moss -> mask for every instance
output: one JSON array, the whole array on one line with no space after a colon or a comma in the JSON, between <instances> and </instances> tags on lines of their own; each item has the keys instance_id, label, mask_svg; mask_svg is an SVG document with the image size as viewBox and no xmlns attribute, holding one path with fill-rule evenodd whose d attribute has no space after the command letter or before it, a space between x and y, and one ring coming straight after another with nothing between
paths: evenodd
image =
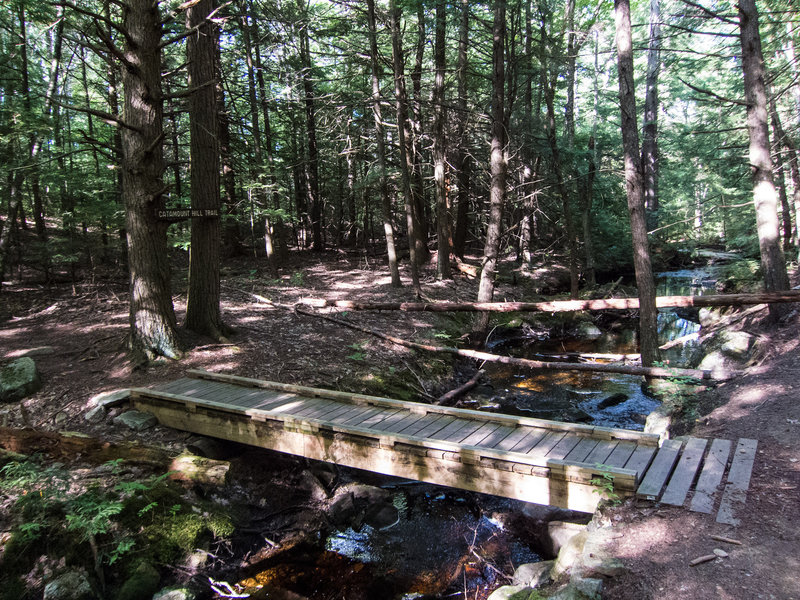
<instances>
[{"instance_id":1,"label":"moss","mask_svg":"<svg viewBox=\"0 0 800 600\"><path fill-rule=\"evenodd\" d=\"M229 514L219 512L215 512L207 518L206 525L215 538L226 538L231 536L234 532L235 527Z\"/></svg>"},{"instance_id":2,"label":"moss","mask_svg":"<svg viewBox=\"0 0 800 600\"><path fill-rule=\"evenodd\" d=\"M180 559L183 554L187 554L195 548L201 535L206 529L204 521L200 515L193 513L162 517L158 519L152 524L144 529L142 533L148 553L159 562L172 563Z\"/></svg>"},{"instance_id":3,"label":"moss","mask_svg":"<svg viewBox=\"0 0 800 600\"><path fill-rule=\"evenodd\" d=\"M140 600L144 598L151 598L158 590L160 579L160 575L157 569L146 562L140 562L125 581L116 595L116 600Z\"/></svg>"}]
</instances>

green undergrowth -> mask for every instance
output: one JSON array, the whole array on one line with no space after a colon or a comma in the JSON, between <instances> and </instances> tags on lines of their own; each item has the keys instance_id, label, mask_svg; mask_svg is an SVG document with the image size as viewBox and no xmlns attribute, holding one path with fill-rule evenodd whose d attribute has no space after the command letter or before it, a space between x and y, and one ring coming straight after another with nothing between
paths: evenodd
<instances>
[{"instance_id":1,"label":"green undergrowth","mask_svg":"<svg viewBox=\"0 0 800 600\"><path fill-rule=\"evenodd\" d=\"M35 456L13 458L0 467L0 494L10 499L11 535L2 550L2 567L0 571L0 590L14 590L17 598L33 597L29 577L31 565L44 561L60 564L65 568L81 568L94 575L98 587L118 587L143 563L158 566L178 563L198 548L215 539L228 538L234 530L230 515L217 505L192 503L184 499L182 488L168 479L169 473L134 479L121 473L122 461L113 461L91 471L84 469L70 470L67 466Z\"/></svg>"}]
</instances>

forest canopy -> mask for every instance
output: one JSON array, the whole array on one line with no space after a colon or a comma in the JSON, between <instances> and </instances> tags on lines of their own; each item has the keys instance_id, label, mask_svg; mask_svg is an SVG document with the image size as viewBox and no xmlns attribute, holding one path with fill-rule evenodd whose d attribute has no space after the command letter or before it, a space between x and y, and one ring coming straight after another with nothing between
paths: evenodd
<instances>
[{"instance_id":1,"label":"forest canopy","mask_svg":"<svg viewBox=\"0 0 800 600\"><path fill-rule=\"evenodd\" d=\"M192 249L186 325L218 338L227 332L219 312L219 256L250 254L278 268L289 249L382 248L397 286L396 261L410 260L417 289L416 266L436 258L438 277L449 278L451 260L483 254L484 271L491 273L492 257L514 257L524 265L556 253L571 265L573 291L632 270L631 224L626 201L614 5L603 1L346 0L114 1L8 0L0 20L0 280L15 276L53 280L117 272L130 272L133 349L149 354L177 355L168 248ZM631 8L633 72L648 241L657 265L704 244L764 259L763 219L781 219L777 251L797 257L800 177L797 154L800 101L796 44L800 38L800 15L789 0L696 2L685 0L632 1ZM770 180L775 182L778 210L774 217L754 208L754 161L751 110L757 101L765 105ZM750 35L763 59L763 99L744 83ZM221 215L169 220L173 208Z\"/></svg>"}]
</instances>

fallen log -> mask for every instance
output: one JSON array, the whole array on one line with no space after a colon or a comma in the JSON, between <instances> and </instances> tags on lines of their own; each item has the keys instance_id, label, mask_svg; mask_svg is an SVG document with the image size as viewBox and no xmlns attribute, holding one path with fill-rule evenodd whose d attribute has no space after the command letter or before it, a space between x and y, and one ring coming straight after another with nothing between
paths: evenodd
<instances>
[{"instance_id":1,"label":"fallen log","mask_svg":"<svg viewBox=\"0 0 800 600\"><path fill-rule=\"evenodd\" d=\"M647 377L670 378L684 377L701 380L717 380L721 381L731 378L729 373L712 374L712 372L693 369L686 369L595 363L550 362L496 355L479 351L422 344L401 339L336 318L307 311L296 306L295 313L318 318L368 334L401 346L424 351L450 354L485 362L493 362L512 365L533 370L603 372Z\"/></svg>"},{"instance_id":2,"label":"fallen log","mask_svg":"<svg viewBox=\"0 0 800 600\"><path fill-rule=\"evenodd\" d=\"M19 429L7 427L0 427L0 450L15 455L44 454L55 459L68 461L78 459L97 465L118 459L170 471L170 479L177 481L213 485L222 485L230 465L227 461L213 460L196 456L186 452L177 456L173 452L160 448L133 442L113 443L75 432L55 432L29 428Z\"/></svg>"},{"instance_id":3,"label":"fallen log","mask_svg":"<svg viewBox=\"0 0 800 600\"><path fill-rule=\"evenodd\" d=\"M478 370L472 378L464 384L456 388L445 393L436 400L436 404L441 405L448 406L472 389L477 386L479 379L483 374L483 370Z\"/></svg>"},{"instance_id":4,"label":"fallen log","mask_svg":"<svg viewBox=\"0 0 800 600\"><path fill-rule=\"evenodd\" d=\"M602 310L633 310L639 308L639 298L616 298L585 300L561 300L537 302L393 302L374 303L340 300L332 300L305 298L299 303L315 308L333 307L350 310L379 311L432 312L568 312ZM711 307L800 302L800 289L780 292L698 296L664 296L655 298L657 308L682 307Z\"/></svg>"}]
</instances>

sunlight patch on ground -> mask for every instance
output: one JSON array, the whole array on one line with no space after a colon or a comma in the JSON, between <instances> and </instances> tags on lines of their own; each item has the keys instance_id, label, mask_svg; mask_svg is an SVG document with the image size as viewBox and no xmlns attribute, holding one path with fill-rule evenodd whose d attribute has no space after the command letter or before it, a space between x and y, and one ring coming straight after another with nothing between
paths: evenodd
<instances>
[{"instance_id":1,"label":"sunlight patch on ground","mask_svg":"<svg viewBox=\"0 0 800 600\"><path fill-rule=\"evenodd\" d=\"M675 534L670 524L663 519L653 516L648 517L642 517L637 520L635 524L636 534L648 541L648 548L661 547L672 542ZM618 558L635 557L642 552L643 548L639 547L628 552L625 543L618 545L616 552ZM668 562L671 558L670 554L654 553L651 558L655 561ZM646 533L645 537L640 535L642 531Z\"/></svg>"},{"instance_id":2,"label":"sunlight patch on ground","mask_svg":"<svg viewBox=\"0 0 800 600\"><path fill-rule=\"evenodd\" d=\"M747 417L755 409L776 395L782 394L786 391L783 386L777 385L773 385L765 386L762 385L758 386L747 386L733 393L727 408L727 412L731 418L740 418Z\"/></svg>"}]
</instances>

